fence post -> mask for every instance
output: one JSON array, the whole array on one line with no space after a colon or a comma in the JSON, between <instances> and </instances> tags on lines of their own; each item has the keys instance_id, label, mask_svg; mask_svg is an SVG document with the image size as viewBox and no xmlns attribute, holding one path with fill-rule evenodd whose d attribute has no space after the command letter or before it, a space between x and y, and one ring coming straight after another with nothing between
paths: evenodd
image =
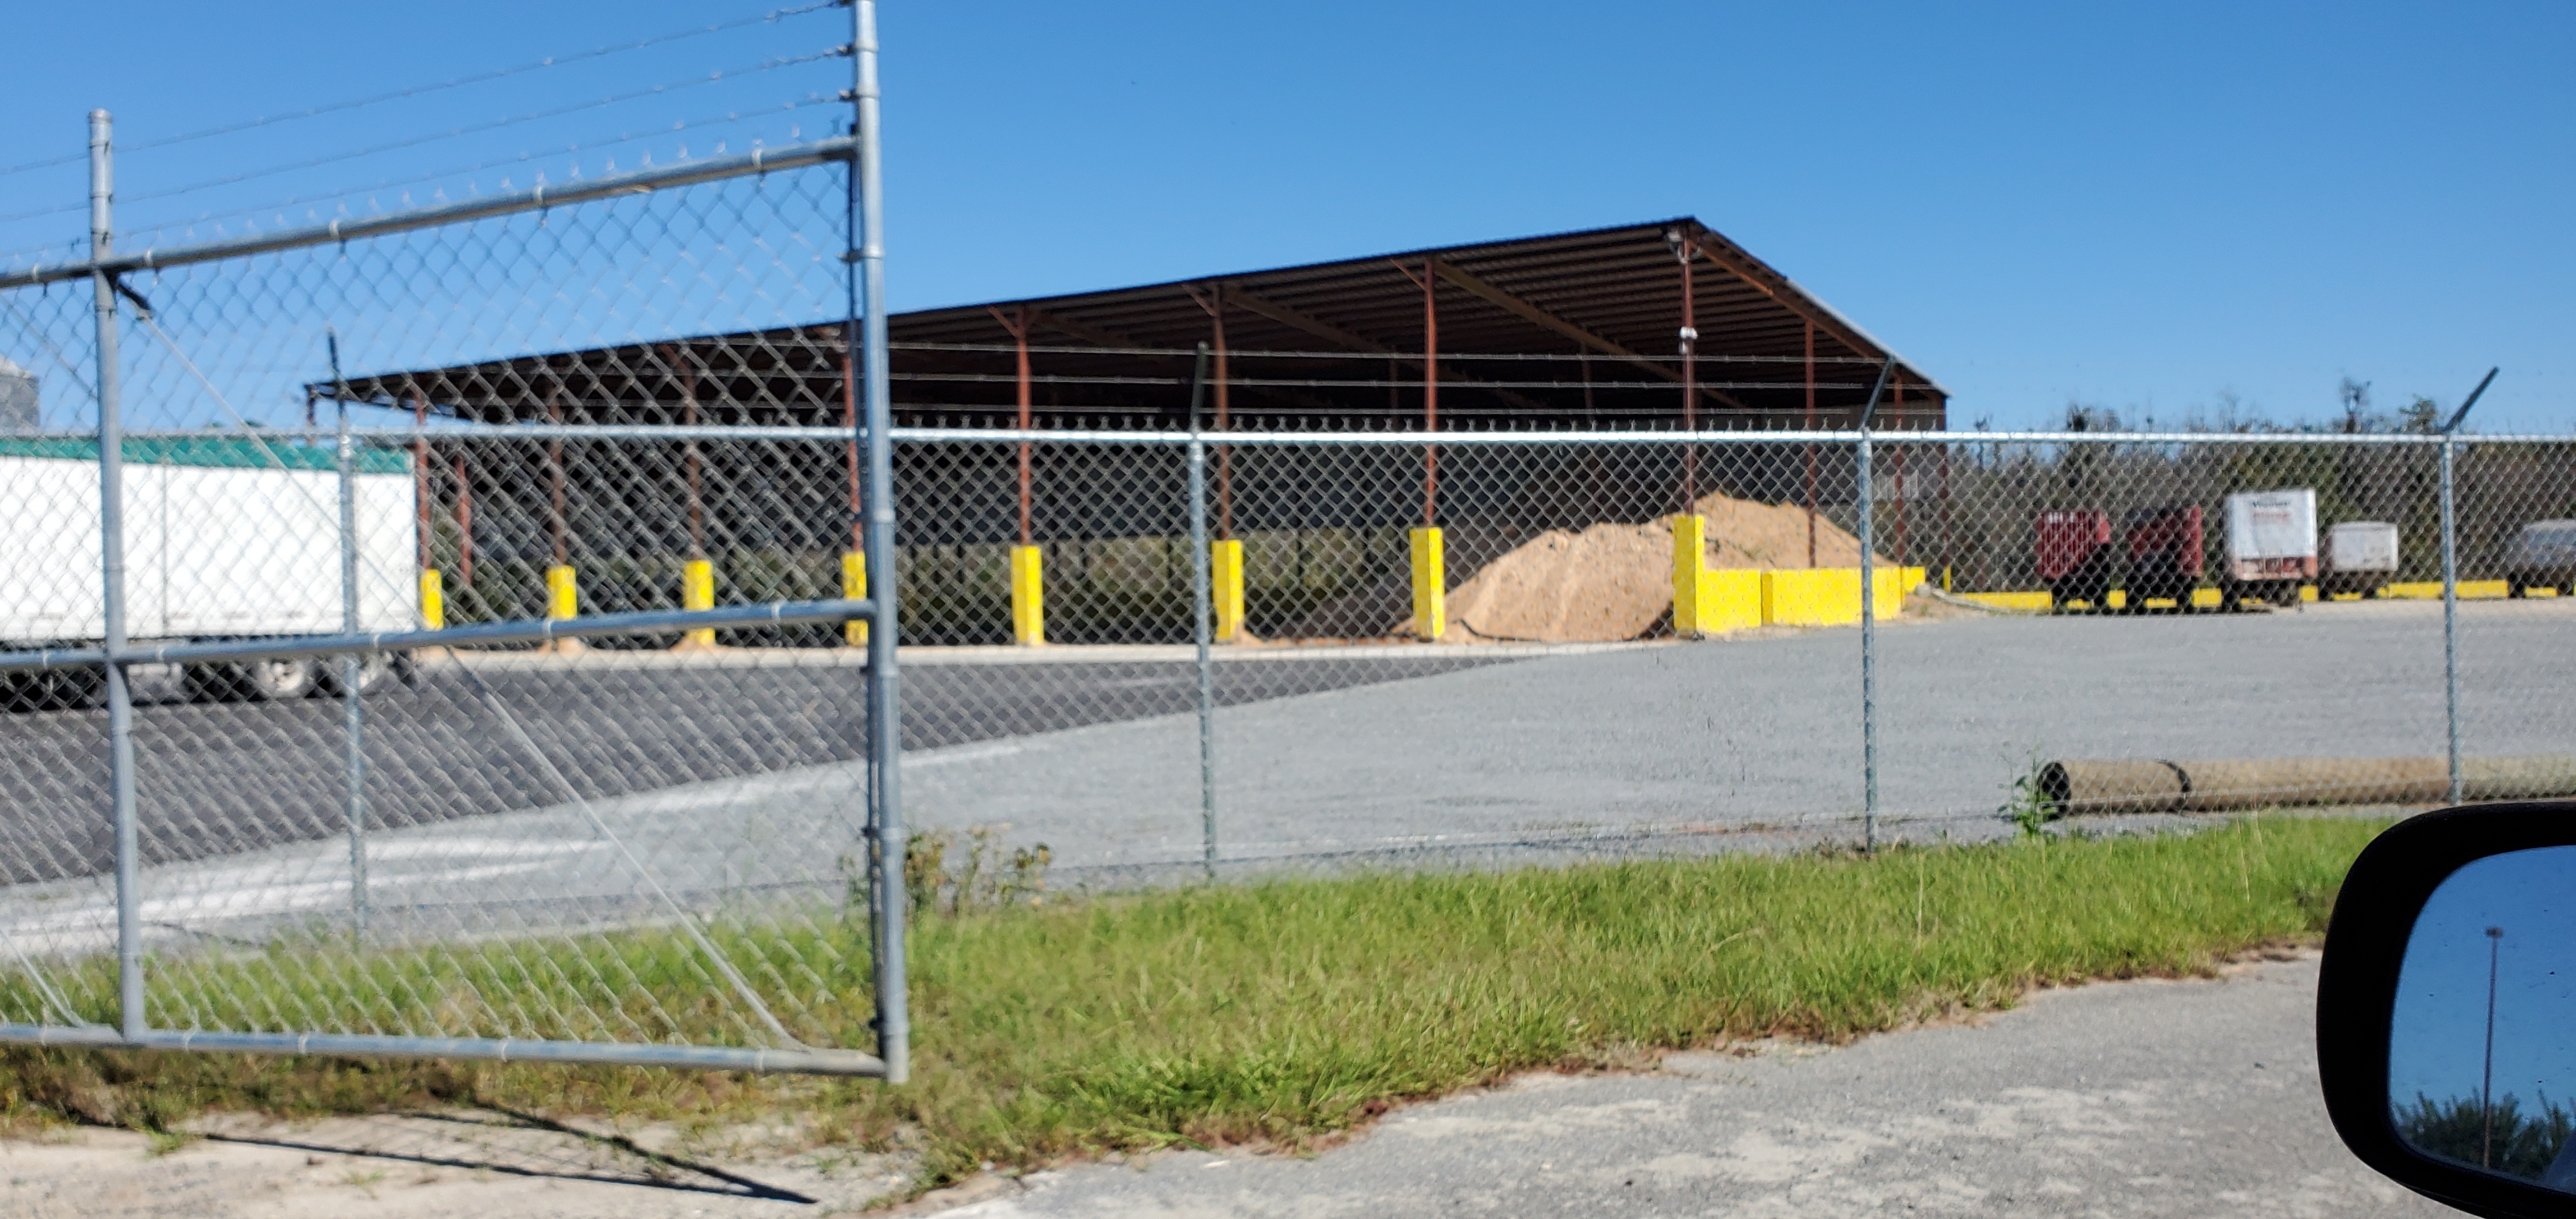
<instances>
[{"instance_id":1,"label":"fence post","mask_svg":"<svg viewBox=\"0 0 2576 1219\"><path fill-rule=\"evenodd\" d=\"M353 919L356 932L362 937L368 929L369 901L366 831L364 728L361 689L364 658L355 652L344 654L339 661L344 734L343 803L349 847ZM344 633L355 634L361 632L354 441L350 431L347 387L341 373L336 333L327 334L337 402L338 533Z\"/></svg>"},{"instance_id":2,"label":"fence post","mask_svg":"<svg viewBox=\"0 0 2576 1219\"><path fill-rule=\"evenodd\" d=\"M1203 863L1207 879L1214 881L1218 848L1213 737L1213 690L1211 649L1213 604L1207 514L1205 446L1199 435L1199 399L1203 390L1208 353L1206 344L1201 344L1193 381L1187 463L1190 546L1193 564L1193 596L1198 694L1198 730L1203 830Z\"/></svg>"},{"instance_id":3,"label":"fence post","mask_svg":"<svg viewBox=\"0 0 2576 1219\"><path fill-rule=\"evenodd\" d=\"M117 894L120 1030L126 1040L139 1040L147 1029L139 925L139 835L130 689L120 655L126 646L119 361L115 285L110 274L93 273L100 467L102 634L109 757L109 777ZM90 112L92 259L104 260L113 253L111 120L107 110Z\"/></svg>"},{"instance_id":4,"label":"fence post","mask_svg":"<svg viewBox=\"0 0 2576 1219\"><path fill-rule=\"evenodd\" d=\"M1864 781L1864 848L1873 855L1876 849L1879 802L1874 661L1875 617L1874 588L1874 509L1871 478L1872 448L1870 428L1874 411L1891 378L1895 361L1886 358L1868 399L1858 417L1856 514L1861 608L1861 686Z\"/></svg>"},{"instance_id":5,"label":"fence post","mask_svg":"<svg viewBox=\"0 0 2576 1219\"><path fill-rule=\"evenodd\" d=\"M1857 529L1859 546L1861 618L1861 699L1864 775L1864 849L1874 854L1877 843L1878 787L1874 654L1875 624L1874 571L1874 509L1871 472L1873 453L1868 421L1864 415L1857 445Z\"/></svg>"},{"instance_id":6,"label":"fence post","mask_svg":"<svg viewBox=\"0 0 2576 1219\"><path fill-rule=\"evenodd\" d=\"M2454 483L2455 437L2446 430L2439 445L2439 487L2443 581L2446 716L2447 802L2455 804L2461 802L2463 789L2461 768L2456 653L2457 570Z\"/></svg>"},{"instance_id":7,"label":"fence post","mask_svg":"<svg viewBox=\"0 0 2576 1219\"><path fill-rule=\"evenodd\" d=\"M854 0L852 54L856 158L850 174L853 248L848 257L859 271L851 285L851 313L861 316L867 464L866 568L876 574L868 643L870 819L875 835L877 1033L887 1083L904 1084L909 1076L909 1031L906 957L905 830L898 793L901 742L895 539L890 390L883 266L883 204L875 0Z\"/></svg>"}]
</instances>

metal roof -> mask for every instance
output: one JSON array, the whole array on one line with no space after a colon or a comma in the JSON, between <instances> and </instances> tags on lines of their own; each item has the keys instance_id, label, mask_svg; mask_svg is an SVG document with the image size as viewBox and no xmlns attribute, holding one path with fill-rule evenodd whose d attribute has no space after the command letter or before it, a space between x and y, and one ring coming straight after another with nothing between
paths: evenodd
<instances>
[{"instance_id":1,"label":"metal roof","mask_svg":"<svg viewBox=\"0 0 2576 1219\"><path fill-rule=\"evenodd\" d=\"M1883 427L1941 427L1948 393L1918 367L1722 235L1688 218L1180 280L1134 287L914 311L889 317L896 417L907 425L1006 425L1016 420L1018 329L1029 344L1032 419L1041 426L1185 426L1192 347L1222 337L1233 428L1422 427L1426 272L1435 277L1440 427L1444 429L1591 426L1677 427L1683 418L1681 249L1690 249L1701 427L1799 427L1807 406L1807 346L1812 328L1817 426L1848 426L1886 359L1901 400L1881 404ZM495 422L562 416L567 422L823 423L845 418L843 326L836 323L591 349L351 379L355 397L405 404L419 395L436 412Z\"/></svg>"}]
</instances>

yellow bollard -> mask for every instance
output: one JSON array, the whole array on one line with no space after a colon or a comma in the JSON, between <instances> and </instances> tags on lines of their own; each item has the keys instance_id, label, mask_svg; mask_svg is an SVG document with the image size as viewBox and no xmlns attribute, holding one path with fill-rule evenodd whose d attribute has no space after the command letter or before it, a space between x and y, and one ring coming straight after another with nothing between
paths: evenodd
<instances>
[{"instance_id":1,"label":"yellow bollard","mask_svg":"<svg viewBox=\"0 0 2576 1219\"><path fill-rule=\"evenodd\" d=\"M1422 639L1436 641L1445 633L1445 570L1442 529L1435 527L1423 527L1410 530L1410 550L1413 598L1413 624L1415 632Z\"/></svg>"},{"instance_id":2,"label":"yellow bollard","mask_svg":"<svg viewBox=\"0 0 2576 1219\"><path fill-rule=\"evenodd\" d=\"M578 616L577 579L575 569L567 564L548 568L545 577L548 594L548 618L555 620L567 620Z\"/></svg>"},{"instance_id":3,"label":"yellow bollard","mask_svg":"<svg viewBox=\"0 0 2576 1219\"><path fill-rule=\"evenodd\" d=\"M1015 546L1010 551L1012 610L1015 638L1020 645L1039 646L1045 643L1043 591L1043 554L1037 546Z\"/></svg>"},{"instance_id":4,"label":"yellow bollard","mask_svg":"<svg viewBox=\"0 0 2576 1219\"><path fill-rule=\"evenodd\" d=\"M847 600L862 600L867 596L868 583L863 552L852 551L842 554L842 597ZM867 620L852 620L845 623L844 630L845 641L851 647L864 647L868 643L870 626Z\"/></svg>"},{"instance_id":5,"label":"yellow bollard","mask_svg":"<svg viewBox=\"0 0 2576 1219\"><path fill-rule=\"evenodd\" d=\"M1238 538L1211 542L1211 595L1214 623L1214 639L1219 642L1235 642L1245 615L1245 596L1242 542Z\"/></svg>"},{"instance_id":6,"label":"yellow bollard","mask_svg":"<svg viewBox=\"0 0 2576 1219\"><path fill-rule=\"evenodd\" d=\"M704 559L693 559L686 562L683 569L683 609L692 611L711 610L714 606L711 562ZM715 631L711 628L699 628L686 632L682 646L694 648L711 648L715 646Z\"/></svg>"},{"instance_id":7,"label":"yellow bollard","mask_svg":"<svg viewBox=\"0 0 2576 1219\"><path fill-rule=\"evenodd\" d=\"M1673 562L1673 597L1672 628L1676 636L1683 639L1699 639L1707 630L1704 620L1705 520L1702 515L1677 515L1672 522Z\"/></svg>"},{"instance_id":8,"label":"yellow bollard","mask_svg":"<svg viewBox=\"0 0 2576 1219\"><path fill-rule=\"evenodd\" d=\"M424 569L419 576L420 616L425 629L432 630L441 630L445 628L442 574L436 569Z\"/></svg>"}]
</instances>

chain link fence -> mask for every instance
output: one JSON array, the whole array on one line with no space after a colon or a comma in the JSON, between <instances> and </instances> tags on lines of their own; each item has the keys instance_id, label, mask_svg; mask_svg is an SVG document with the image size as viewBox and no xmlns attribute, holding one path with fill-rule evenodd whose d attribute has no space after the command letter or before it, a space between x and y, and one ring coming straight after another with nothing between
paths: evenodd
<instances>
[{"instance_id":1,"label":"chain link fence","mask_svg":"<svg viewBox=\"0 0 2576 1219\"><path fill-rule=\"evenodd\" d=\"M1218 434L905 429L899 442L913 808L923 824L996 829L1103 883L1277 866L1505 862L1810 843L1979 838L2077 814L2169 815L2287 805L2407 805L2576 791L2562 692L2576 672L2557 643L2575 619L2576 441L2435 434L1871 434L1866 462L1854 433L1490 433Z\"/></svg>"},{"instance_id":2,"label":"chain link fence","mask_svg":"<svg viewBox=\"0 0 2576 1219\"><path fill-rule=\"evenodd\" d=\"M891 525L887 486L882 374L826 403L768 374L814 363L845 373L862 354L861 140L850 137L315 226L120 255L111 248L106 117L93 116L95 260L0 276L0 347L13 357L0 486L11 524L0 596L0 765L13 795L0 827L0 1041L178 1049L379 1054L903 1076L901 824L892 793L893 681L891 606L867 598L868 520ZM691 369L704 394L622 429L562 426L563 414L633 386L564 377L547 351L615 346L638 374L658 353L639 338L710 330L747 332L734 366ZM535 405L493 416L470 385L417 383L389 393L370 371L485 359Z\"/></svg>"},{"instance_id":3,"label":"chain link fence","mask_svg":"<svg viewBox=\"0 0 2576 1219\"><path fill-rule=\"evenodd\" d=\"M1387 392L1382 417L1335 398L1332 431L1197 429L1213 383L1204 351L1099 349L1151 372L1078 377L1088 398L1027 429L987 402L940 426L893 427L882 316L868 317L850 139L170 250L113 254L87 264L0 273L0 499L11 523L0 590L0 765L14 796L0 822L0 1041L559 1060L903 1076L902 923L918 904L1307 867L1452 866L2007 835L2073 816L2157 817L2280 805L2401 805L2576 792L2566 693L2576 674L2576 440L2438 431L1987 434L1922 430L1884 369L1848 359L1695 355L1680 384L1758 391L1891 392L1885 430L1668 431L1670 357L1602 357L1655 379L1596 377L1591 355L1365 352L1384 381L1298 373L1317 353L1230 351L1229 388ZM1438 377L1456 395L1555 394L1584 405L1550 431L1395 431ZM1189 387L1184 426L1113 398ZM998 381L982 369L908 374L924 395Z\"/></svg>"}]
</instances>

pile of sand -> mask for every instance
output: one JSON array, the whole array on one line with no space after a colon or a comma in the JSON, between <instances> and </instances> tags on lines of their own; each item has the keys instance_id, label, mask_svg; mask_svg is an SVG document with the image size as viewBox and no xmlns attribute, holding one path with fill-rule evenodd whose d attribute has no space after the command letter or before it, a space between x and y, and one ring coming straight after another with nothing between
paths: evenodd
<instances>
[{"instance_id":1,"label":"pile of sand","mask_svg":"<svg viewBox=\"0 0 2576 1219\"><path fill-rule=\"evenodd\" d=\"M1646 635L1667 619L1672 607L1672 537L1670 517L1647 524L1601 524L1578 532L1550 529L1488 563L1447 595L1448 617L1455 632L1478 638L1568 642L1618 642ZM1807 567L1809 516L1800 505L1769 505L1711 494L1696 505L1706 521L1707 563L1710 568L1767 569ZM1860 551L1857 539L1820 516L1815 519L1815 566L1856 567Z\"/></svg>"}]
</instances>

